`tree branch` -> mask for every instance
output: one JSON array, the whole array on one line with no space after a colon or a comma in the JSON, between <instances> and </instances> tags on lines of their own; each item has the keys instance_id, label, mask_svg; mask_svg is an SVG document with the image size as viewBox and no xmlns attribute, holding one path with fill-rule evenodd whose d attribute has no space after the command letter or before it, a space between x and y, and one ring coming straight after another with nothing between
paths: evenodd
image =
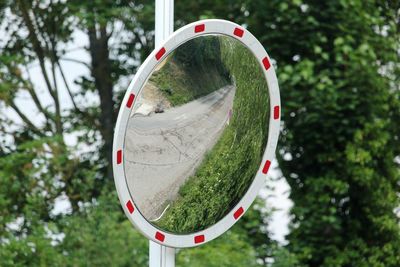
<instances>
[{"instance_id":1,"label":"tree branch","mask_svg":"<svg viewBox=\"0 0 400 267\"><path fill-rule=\"evenodd\" d=\"M52 114L45 109L42 105L37 95L33 85L29 71L27 66L25 65L26 70L28 77L28 83L26 87L26 89L29 93L36 106L41 113L45 116L46 120L46 126L50 131L51 129L50 120L52 120Z\"/></svg>"},{"instance_id":2,"label":"tree branch","mask_svg":"<svg viewBox=\"0 0 400 267\"><path fill-rule=\"evenodd\" d=\"M59 69L61 75L65 86L68 93L71 99L71 101L74 107L77 111L82 112L75 101L74 97L67 81L63 70L59 61L57 59L57 65Z\"/></svg>"},{"instance_id":3,"label":"tree branch","mask_svg":"<svg viewBox=\"0 0 400 267\"><path fill-rule=\"evenodd\" d=\"M55 98L54 92L51 85L45 66L45 55L40 43L37 37L37 33L35 29L26 6L26 2L22 0L17 0L17 3L22 13L22 17L28 30L29 34L28 36L32 44L34 50L38 58L42 74L49 92L52 97Z\"/></svg>"},{"instance_id":4,"label":"tree branch","mask_svg":"<svg viewBox=\"0 0 400 267\"><path fill-rule=\"evenodd\" d=\"M26 125L35 133L40 136L44 136L44 135L40 129L35 126L32 121L28 119L16 105L14 101L12 99L9 104L11 108L15 111Z\"/></svg>"},{"instance_id":5,"label":"tree branch","mask_svg":"<svg viewBox=\"0 0 400 267\"><path fill-rule=\"evenodd\" d=\"M84 65L86 67L90 70L91 70L91 68L90 64L83 61L71 58L67 58L63 57L61 58L60 59L60 60L72 62Z\"/></svg>"},{"instance_id":6,"label":"tree branch","mask_svg":"<svg viewBox=\"0 0 400 267\"><path fill-rule=\"evenodd\" d=\"M58 134L62 135L63 129L62 124L61 109L59 99L59 95L57 83L56 72L56 57L57 57L55 49L55 42L52 37L50 41L52 54L51 57L51 67L53 79L54 91L55 96L54 98L56 114L55 113L56 130Z\"/></svg>"}]
</instances>

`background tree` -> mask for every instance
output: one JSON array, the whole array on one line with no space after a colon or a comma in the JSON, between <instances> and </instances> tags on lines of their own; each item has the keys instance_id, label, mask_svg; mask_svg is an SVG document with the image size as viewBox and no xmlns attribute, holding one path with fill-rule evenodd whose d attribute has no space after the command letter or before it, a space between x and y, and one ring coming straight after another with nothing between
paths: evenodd
<instances>
[{"instance_id":1,"label":"background tree","mask_svg":"<svg viewBox=\"0 0 400 267\"><path fill-rule=\"evenodd\" d=\"M85 24L74 2L54 1L1 1L0 12L2 38L0 46L0 104L2 110L0 120L1 138L0 153L0 204L1 266L44 265L48 266L79 265L109 265L110 260L122 265L133 262L128 259L117 258L116 252L125 250L134 253L134 244L125 239L113 244L114 251L107 251L110 255L102 253L102 244L111 244L115 238L138 236L137 232L131 232L131 226L121 221L122 214L115 197L113 212L107 213L101 209L110 198L106 198L112 187L107 151L108 148L105 127L114 128L103 123L113 121L115 111L106 114L102 110L109 108L98 104L106 100L99 95L109 93L104 90L112 90L111 108L116 108L113 103L118 103L118 86L113 86L125 71L134 72L142 55L138 47L128 63L118 59L118 51L125 49L124 42L143 48L153 33L146 30L113 43L113 38L130 27L138 27L135 20L129 19L129 25L124 26L123 21L140 10L130 1L112 7L103 2L108 11L120 15L107 23L106 39L101 33L106 15L100 4L99 10L91 12L94 22ZM88 62L75 58L69 58L76 32L80 30L89 37L90 28L94 23L97 31L88 47L80 47L83 51L99 46L103 53L92 53L93 58ZM88 68L88 73L79 78L74 87L63 63L70 61ZM72 208L63 213L56 212L55 205L63 198ZM101 77L96 74L105 64L107 68ZM106 89L96 87L96 82L107 85ZM65 260L65 255L70 255L71 264ZM83 259L78 252L85 252L87 256ZM96 227L101 223L106 223L103 229ZM125 4L125 14L119 12ZM143 247L139 245L138 250L143 254ZM98 229L95 234L89 229ZM143 265L143 261L139 261L138 266ZM104 53L110 58L105 60ZM113 77L111 86L109 77ZM98 102L89 100L98 98ZM115 61L119 64L108 64ZM81 9L87 8L82 4ZM99 245L95 246L90 241Z\"/></svg>"},{"instance_id":2,"label":"background tree","mask_svg":"<svg viewBox=\"0 0 400 267\"><path fill-rule=\"evenodd\" d=\"M140 63L153 49L154 5L137 1L92 1L88 3L76 1L2 1L0 5L1 30L5 37L0 42L0 106L2 110L0 118L1 139L0 150L0 236L0 266L102 266L107 265L128 266L145 266L148 260L147 249L148 243L128 222L121 211L111 178L111 138L119 104L129 82ZM259 244L269 240L266 232L253 219L222 240L210 245L210 249L217 246L226 247L225 252L237 245L246 250L233 252L232 258L221 259L221 266L237 266L241 263L257 264L257 249L253 248L254 241L247 238L249 234L256 235ZM82 66L86 69L74 82L64 68L67 62ZM201 263L201 252L194 251L185 257L185 261ZM62 198L71 208L60 213L54 208ZM75 42L77 33L88 40L82 47L70 47ZM263 221L268 215L262 215L256 208L248 215ZM70 53L81 49L89 60L73 57Z\"/></svg>"},{"instance_id":3,"label":"background tree","mask_svg":"<svg viewBox=\"0 0 400 267\"><path fill-rule=\"evenodd\" d=\"M265 44L278 63L279 80L282 89L284 129L280 149L280 166L292 189L291 198L295 204L292 210L292 231L289 237L289 248L305 266L396 266L400 263L399 221L394 211L399 205L399 162L395 160L399 153L399 128L397 122L399 118L399 1L269 1L264 3L253 1L249 5L249 27L255 30L255 35L261 34Z\"/></svg>"}]
</instances>

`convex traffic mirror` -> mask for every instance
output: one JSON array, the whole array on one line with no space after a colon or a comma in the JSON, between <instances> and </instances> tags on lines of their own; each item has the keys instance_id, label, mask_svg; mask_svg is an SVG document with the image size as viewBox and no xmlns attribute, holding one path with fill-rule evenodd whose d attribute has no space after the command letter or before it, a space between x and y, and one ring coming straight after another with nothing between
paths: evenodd
<instances>
[{"instance_id":1,"label":"convex traffic mirror","mask_svg":"<svg viewBox=\"0 0 400 267\"><path fill-rule=\"evenodd\" d=\"M245 29L233 23L220 20L205 20L188 25L174 33L164 44L149 56L139 70L127 91L119 115L114 140L114 174L120 200L127 215L135 226L150 239L162 244L174 247L190 247L209 241L224 232L240 218L253 201L262 186L274 155L279 131L280 107L278 86L275 74L269 58L261 44Z\"/></svg>"}]
</instances>

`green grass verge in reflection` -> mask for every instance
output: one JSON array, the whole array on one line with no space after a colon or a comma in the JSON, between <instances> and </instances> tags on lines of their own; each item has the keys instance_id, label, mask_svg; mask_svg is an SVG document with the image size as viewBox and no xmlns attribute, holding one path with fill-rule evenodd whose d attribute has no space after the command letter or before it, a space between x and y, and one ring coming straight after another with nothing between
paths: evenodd
<instances>
[{"instance_id":1,"label":"green grass verge in reflection","mask_svg":"<svg viewBox=\"0 0 400 267\"><path fill-rule=\"evenodd\" d=\"M210 93L230 83L228 72L221 60L221 54L219 38L215 36L205 36L199 38L193 39L182 45L168 56L165 60L165 65L159 70L154 72L150 79L163 93L172 106L178 106Z\"/></svg>"},{"instance_id":2,"label":"green grass verge in reflection","mask_svg":"<svg viewBox=\"0 0 400 267\"><path fill-rule=\"evenodd\" d=\"M252 53L239 42L229 37L219 37L221 45L221 58L236 85L236 91L234 101L233 114L229 126L227 126L213 149L207 153L203 161L196 171L180 189L178 197L169 207L162 218L153 224L165 231L181 234L196 232L205 229L214 224L224 217L243 196L249 187L259 167L267 140L268 131L269 103L267 85L260 65Z\"/></svg>"}]
</instances>

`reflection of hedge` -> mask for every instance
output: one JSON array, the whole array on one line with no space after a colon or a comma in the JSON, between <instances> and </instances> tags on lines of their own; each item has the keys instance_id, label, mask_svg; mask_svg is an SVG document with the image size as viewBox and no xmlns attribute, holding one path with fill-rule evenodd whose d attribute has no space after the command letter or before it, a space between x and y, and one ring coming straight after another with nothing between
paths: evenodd
<instances>
[{"instance_id":1,"label":"reflection of hedge","mask_svg":"<svg viewBox=\"0 0 400 267\"><path fill-rule=\"evenodd\" d=\"M181 187L179 192L180 196L177 200L173 202L161 220L155 224L164 230L179 233L188 233L205 229L218 221L230 211L246 192L258 169L267 139L268 127L269 107L267 86L261 68L255 57L242 45L229 37L221 37L221 52L224 63L235 81L237 87L234 100L234 111L230 124L224 131L221 137L215 146L206 156L194 175Z\"/></svg>"},{"instance_id":2,"label":"reflection of hedge","mask_svg":"<svg viewBox=\"0 0 400 267\"><path fill-rule=\"evenodd\" d=\"M173 106L181 105L202 96L210 93L220 88L229 83L228 73L221 60L221 56L219 40L216 36L205 36L207 37L196 38L189 41L182 45L169 56L165 65L158 71L154 73L150 79L157 85Z\"/></svg>"}]
</instances>

